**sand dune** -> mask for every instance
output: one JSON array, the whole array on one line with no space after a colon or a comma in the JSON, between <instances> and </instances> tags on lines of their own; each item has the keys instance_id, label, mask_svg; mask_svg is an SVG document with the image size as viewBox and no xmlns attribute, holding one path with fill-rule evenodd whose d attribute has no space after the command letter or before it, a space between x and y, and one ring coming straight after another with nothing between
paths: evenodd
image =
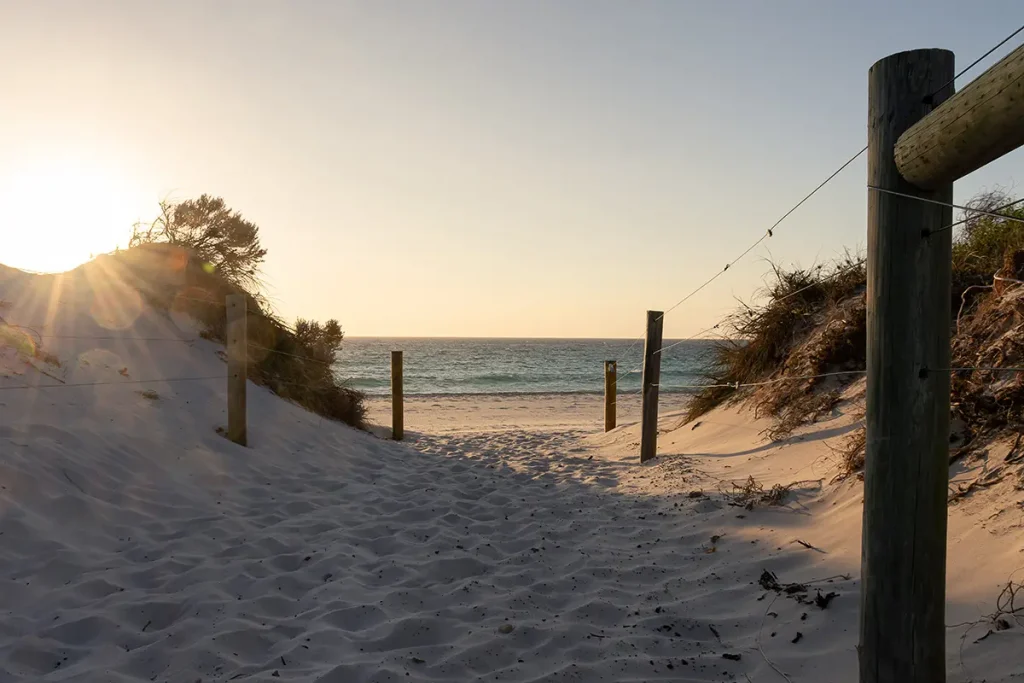
<instances>
[{"instance_id":1,"label":"sand dune","mask_svg":"<svg viewBox=\"0 0 1024 683\"><path fill-rule=\"evenodd\" d=\"M224 380L128 384L158 377L221 377L225 370L217 345L198 339L189 321L161 315L136 301L129 290L80 274L62 281L15 278L0 283L6 321L45 328L44 347L61 361L58 368L4 348L0 407L0 681L315 681L345 683L400 681L777 681L820 681L856 681L860 488L856 480L834 485L826 445L847 431L853 418L839 414L780 445L765 444L758 422L736 408L707 415L696 430L666 410L661 459L643 468L636 463L637 428L628 424L606 435L585 428L433 429L426 418L416 425L410 443L398 444L325 421L250 385L250 448L237 447L214 431L225 423ZM998 588L1023 561L1018 494L1004 487L952 509L949 622L974 620L991 611ZM975 642L989 627L973 628L958 654L963 627L949 630L950 680L1007 681L1024 674L1024 660L1015 655L1024 629L1015 627ZM735 507L722 491L752 475L767 485L800 481L782 507ZM803 583L807 588L790 593L761 583L765 569L781 584Z\"/></svg>"}]
</instances>

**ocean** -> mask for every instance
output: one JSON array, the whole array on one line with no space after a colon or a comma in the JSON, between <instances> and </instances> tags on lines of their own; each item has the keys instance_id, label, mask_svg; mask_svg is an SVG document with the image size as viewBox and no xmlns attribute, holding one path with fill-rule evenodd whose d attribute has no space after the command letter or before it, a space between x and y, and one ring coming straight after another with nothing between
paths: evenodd
<instances>
[{"instance_id":1,"label":"ocean","mask_svg":"<svg viewBox=\"0 0 1024 683\"><path fill-rule=\"evenodd\" d=\"M334 370L350 386L371 395L388 395L390 391L390 351L403 350L404 391L406 395L526 394L603 394L603 361L618 360L618 390L623 393L640 388L643 343L629 340L545 339L345 338ZM699 384L709 364L714 341L688 340L664 352L662 360L660 392L693 392L673 386ZM665 346L675 343L666 339Z\"/></svg>"}]
</instances>

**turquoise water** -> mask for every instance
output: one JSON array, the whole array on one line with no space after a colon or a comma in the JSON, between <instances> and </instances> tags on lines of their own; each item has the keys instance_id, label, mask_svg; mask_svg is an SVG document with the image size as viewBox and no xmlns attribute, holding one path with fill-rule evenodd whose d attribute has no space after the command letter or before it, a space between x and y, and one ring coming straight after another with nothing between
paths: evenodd
<instances>
[{"instance_id":1,"label":"turquoise water","mask_svg":"<svg viewBox=\"0 0 1024 683\"><path fill-rule=\"evenodd\" d=\"M404 351L404 390L407 395L564 393L603 393L603 361L618 360L618 388L621 393L640 387L640 373L626 374L641 364L643 344L624 340L529 339L347 338L334 369L352 387L373 395L390 394L390 351ZM668 350L662 355L661 392L688 391L673 386L699 383L709 360L713 341L689 340Z\"/></svg>"}]
</instances>

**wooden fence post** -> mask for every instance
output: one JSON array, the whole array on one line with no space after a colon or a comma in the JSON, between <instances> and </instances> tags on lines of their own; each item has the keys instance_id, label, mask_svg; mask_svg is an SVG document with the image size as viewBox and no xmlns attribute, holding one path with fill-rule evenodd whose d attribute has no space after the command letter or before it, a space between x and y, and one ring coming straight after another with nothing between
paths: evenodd
<instances>
[{"instance_id":1,"label":"wooden fence post","mask_svg":"<svg viewBox=\"0 0 1024 683\"><path fill-rule=\"evenodd\" d=\"M937 189L1024 145L1024 44L991 67L954 95L946 93L947 100L901 135L895 147L896 164L903 178L920 188Z\"/></svg>"},{"instance_id":2,"label":"wooden fence post","mask_svg":"<svg viewBox=\"0 0 1024 683\"><path fill-rule=\"evenodd\" d=\"M664 312L648 311L642 375L642 414L640 462L645 462L656 457L657 452L658 406L663 322Z\"/></svg>"},{"instance_id":3,"label":"wooden fence post","mask_svg":"<svg viewBox=\"0 0 1024 683\"><path fill-rule=\"evenodd\" d=\"M236 294L226 296L226 326L228 365L228 439L242 446L247 446L247 402L246 398L247 378L247 313L246 294Z\"/></svg>"},{"instance_id":4,"label":"wooden fence post","mask_svg":"<svg viewBox=\"0 0 1024 683\"><path fill-rule=\"evenodd\" d=\"M617 365L616 361L604 361L604 368L605 374L604 378L605 406L604 426L605 432L609 431L615 428L616 424L617 378Z\"/></svg>"},{"instance_id":5,"label":"wooden fence post","mask_svg":"<svg viewBox=\"0 0 1024 683\"><path fill-rule=\"evenodd\" d=\"M404 438L403 386L403 351L391 351L391 382L392 404L392 438L399 441Z\"/></svg>"},{"instance_id":6,"label":"wooden fence post","mask_svg":"<svg viewBox=\"0 0 1024 683\"><path fill-rule=\"evenodd\" d=\"M940 683L945 681L946 660L944 627L950 377L951 249L952 208L868 190L866 457L863 512L860 635L860 682L865 683ZM907 182L898 172L893 151L899 136L953 93L954 55L946 50L922 49L895 54L877 62L869 71L868 185L943 202L952 202L951 181L926 192Z\"/></svg>"}]
</instances>

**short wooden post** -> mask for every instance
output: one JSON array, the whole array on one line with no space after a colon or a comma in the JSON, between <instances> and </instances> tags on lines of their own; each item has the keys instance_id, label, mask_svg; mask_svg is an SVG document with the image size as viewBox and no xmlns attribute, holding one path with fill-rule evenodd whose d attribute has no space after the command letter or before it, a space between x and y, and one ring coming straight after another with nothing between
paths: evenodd
<instances>
[{"instance_id":1,"label":"short wooden post","mask_svg":"<svg viewBox=\"0 0 1024 683\"><path fill-rule=\"evenodd\" d=\"M246 296L242 294L226 296L228 375L228 439L242 446L247 446L247 402L246 398L247 378L247 313Z\"/></svg>"},{"instance_id":2,"label":"short wooden post","mask_svg":"<svg viewBox=\"0 0 1024 683\"><path fill-rule=\"evenodd\" d=\"M640 463L645 462L657 456L658 407L663 321L665 313L657 311L648 311L642 375L642 413Z\"/></svg>"},{"instance_id":3,"label":"short wooden post","mask_svg":"<svg viewBox=\"0 0 1024 683\"><path fill-rule=\"evenodd\" d=\"M952 208L868 190L866 457L862 541L862 569L859 658L861 683L943 683L946 667L944 622L950 393L951 231L942 229L952 222ZM943 202L952 202L952 182L947 182L927 192L901 178L893 152L899 136L953 93L954 55L947 50L923 49L894 54L876 63L869 71L868 185ZM942 87L934 99L927 97Z\"/></svg>"},{"instance_id":4,"label":"short wooden post","mask_svg":"<svg viewBox=\"0 0 1024 683\"><path fill-rule=\"evenodd\" d=\"M617 366L616 361L604 361L604 368L605 374L604 378L605 406L604 426L606 432L615 428L616 422Z\"/></svg>"},{"instance_id":5,"label":"short wooden post","mask_svg":"<svg viewBox=\"0 0 1024 683\"><path fill-rule=\"evenodd\" d=\"M392 404L392 439L401 441L404 437L403 387L403 351L391 351L391 382Z\"/></svg>"}]
</instances>

